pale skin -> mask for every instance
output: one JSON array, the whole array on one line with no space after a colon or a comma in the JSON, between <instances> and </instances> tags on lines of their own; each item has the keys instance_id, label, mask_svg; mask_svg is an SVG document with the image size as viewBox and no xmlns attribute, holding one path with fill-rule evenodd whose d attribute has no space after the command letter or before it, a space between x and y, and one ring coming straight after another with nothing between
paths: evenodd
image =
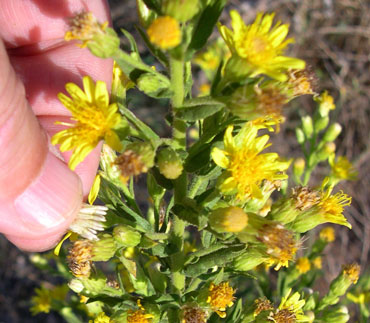
<instances>
[{"instance_id":1,"label":"pale skin","mask_svg":"<svg viewBox=\"0 0 370 323\"><path fill-rule=\"evenodd\" d=\"M0 0L0 186L0 232L19 248L28 251L42 251L53 248L67 230L70 224L76 217L83 201L89 193L99 162L100 147L96 148L74 172L68 169L67 162L72 152L61 153L50 144L50 138L62 127L55 125L55 121L69 121L69 111L57 100L57 93L65 91L65 83L72 82L82 86L82 76L89 75L95 80L103 80L110 87L112 71L112 61L99 59L90 54L87 49L81 49L72 42L66 43L63 38L68 26L68 18L82 11L91 11L102 22L109 20L109 9L106 0Z\"/></svg>"}]
</instances>

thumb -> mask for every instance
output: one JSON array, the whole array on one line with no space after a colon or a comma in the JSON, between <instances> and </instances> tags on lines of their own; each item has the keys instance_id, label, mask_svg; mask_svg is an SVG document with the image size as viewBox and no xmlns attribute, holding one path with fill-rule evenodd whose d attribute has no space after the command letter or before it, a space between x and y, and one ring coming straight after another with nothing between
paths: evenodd
<instances>
[{"instance_id":1,"label":"thumb","mask_svg":"<svg viewBox=\"0 0 370 323\"><path fill-rule=\"evenodd\" d=\"M22 249L32 251L39 251L50 249L59 239L74 219L81 206L82 200L82 185L77 175L68 169L62 161L49 151L47 137L27 102L23 84L17 77L10 63L3 43L0 39L0 161L0 232L4 233L12 242Z\"/></svg>"}]
</instances>

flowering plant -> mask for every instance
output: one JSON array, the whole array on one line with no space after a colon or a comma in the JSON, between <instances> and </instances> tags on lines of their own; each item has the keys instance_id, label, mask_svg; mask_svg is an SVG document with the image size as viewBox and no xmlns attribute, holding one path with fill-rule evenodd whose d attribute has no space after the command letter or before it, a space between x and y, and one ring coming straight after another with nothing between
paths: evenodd
<instances>
[{"instance_id":1,"label":"flowering plant","mask_svg":"<svg viewBox=\"0 0 370 323\"><path fill-rule=\"evenodd\" d=\"M360 267L356 264L346 265L323 297L312 290L313 283L321 272L323 249L336 238L333 227L325 227L309 249L301 251L305 234L322 223L334 223L352 228L342 212L352 199L343 192L332 193L337 182L356 179L356 172L346 157L336 156L334 141L341 132L340 124L330 124L330 111L336 107L329 93L316 93L312 76L301 59L283 56L292 38L287 39L288 25L274 22L274 14L259 14L253 24L247 25L236 11L231 12L232 30L218 23L221 38L208 46L207 42L226 3L222 0L163 0L159 1L137 0L140 23L139 32L159 64L154 68L144 63L132 36L124 30L132 51L121 50L118 35L103 22L98 22L91 13L81 13L73 18L65 39L87 48L97 57L114 59L113 79L110 91L104 82L95 82L88 76L83 77L83 89L72 83L66 85L67 95L59 94L59 99L72 114L71 123L62 123L66 128L51 139L62 151L73 150L69 165L72 170L104 139L100 167L87 203L52 256L32 255L33 263L44 269L54 270L48 259L54 258L59 274L68 280L68 286L74 293L69 294L66 285L36 289L31 310L33 314L56 310L69 322L118 322L141 323L172 322L192 323L203 322L348 322L348 311L340 305L340 297L359 279ZM305 115L296 130L297 141L302 147L302 157L294 160L278 155L268 140L285 120L283 106L301 95L309 95L318 103L314 118ZM134 87L153 99L167 99L172 112L166 120L172 129L172 138L162 138L131 111L125 93ZM194 97L192 74L193 62L203 69L210 82ZM327 163L331 169L319 187L309 187L310 177L318 163ZM135 178L144 173L149 197L146 207L138 203ZM92 206L97 197L106 206ZM360 297L358 292L348 298L354 300Z\"/></svg>"}]
</instances>

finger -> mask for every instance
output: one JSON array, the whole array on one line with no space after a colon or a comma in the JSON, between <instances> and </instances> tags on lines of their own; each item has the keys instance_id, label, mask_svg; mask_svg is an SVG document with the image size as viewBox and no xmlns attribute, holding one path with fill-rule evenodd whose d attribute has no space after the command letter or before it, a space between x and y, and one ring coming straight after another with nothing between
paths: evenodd
<instances>
[{"instance_id":1,"label":"finger","mask_svg":"<svg viewBox=\"0 0 370 323\"><path fill-rule=\"evenodd\" d=\"M48 237L52 234L59 236L64 232L76 215L82 201L82 191L80 181L77 175L68 169L63 162L48 151L47 138L26 100L23 85L17 77L9 62L3 43L0 40L0 69L2 73L0 80L0 148L1 152L0 157L0 231L6 234L20 236L24 239L40 239ZM21 243L20 248L25 248L28 246ZM46 245L50 247L47 240Z\"/></svg>"},{"instance_id":2,"label":"finger","mask_svg":"<svg viewBox=\"0 0 370 323\"><path fill-rule=\"evenodd\" d=\"M84 11L91 11L101 21L106 21L109 16L109 10L106 1L100 0L60 0L56 1L44 0L34 0L30 1L18 0L0 0L0 24L1 22L0 36L4 41L8 48L16 48L34 45L40 45L40 43L44 46L52 44L56 40L61 40L68 27L68 17L72 17L77 13ZM37 51L37 46L33 48Z\"/></svg>"}]
</instances>

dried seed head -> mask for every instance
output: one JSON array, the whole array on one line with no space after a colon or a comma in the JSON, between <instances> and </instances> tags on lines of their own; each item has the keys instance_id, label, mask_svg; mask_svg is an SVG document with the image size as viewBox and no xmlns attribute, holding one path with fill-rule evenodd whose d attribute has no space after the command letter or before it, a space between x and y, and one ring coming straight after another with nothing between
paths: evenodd
<instances>
[{"instance_id":1,"label":"dried seed head","mask_svg":"<svg viewBox=\"0 0 370 323\"><path fill-rule=\"evenodd\" d=\"M190 306L188 305L183 307L182 312L182 323L203 323L207 321L207 312L201 308L197 306Z\"/></svg>"},{"instance_id":2,"label":"dried seed head","mask_svg":"<svg viewBox=\"0 0 370 323\"><path fill-rule=\"evenodd\" d=\"M294 199L296 209L303 211L309 209L320 201L320 196L318 192L310 189L311 188L305 187L297 187L292 189L292 193L290 197Z\"/></svg>"},{"instance_id":3,"label":"dried seed head","mask_svg":"<svg viewBox=\"0 0 370 323\"><path fill-rule=\"evenodd\" d=\"M91 242L87 240L77 240L69 250L69 253L67 257L68 265L72 273L75 277L82 278L88 278L90 275L92 262L91 261L92 256L93 256L92 252L93 246Z\"/></svg>"}]
</instances>

